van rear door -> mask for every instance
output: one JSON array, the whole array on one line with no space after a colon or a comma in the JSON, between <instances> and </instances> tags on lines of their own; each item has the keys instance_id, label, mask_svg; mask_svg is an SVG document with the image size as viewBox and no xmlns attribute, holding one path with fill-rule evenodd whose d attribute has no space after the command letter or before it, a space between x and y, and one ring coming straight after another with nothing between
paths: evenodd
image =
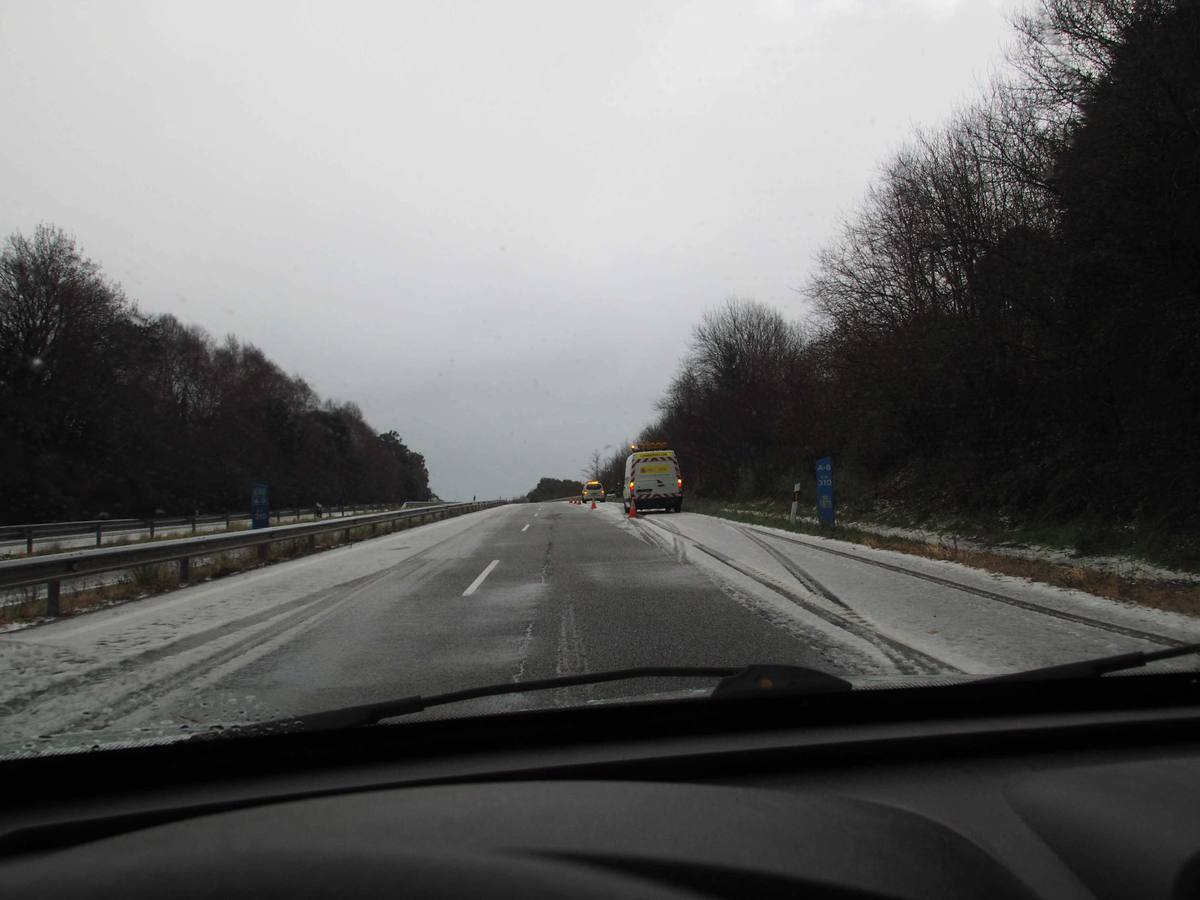
<instances>
[{"instance_id":1,"label":"van rear door","mask_svg":"<svg viewBox=\"0 0 1200 900\"><path fill-rule=\"evenodd\" d=\"M678 462L673 451L647 451L633 454L631 458L630 475L632 493L641 501L663 501L676 498L680 495Z\"/></svg>"}]
</instances>

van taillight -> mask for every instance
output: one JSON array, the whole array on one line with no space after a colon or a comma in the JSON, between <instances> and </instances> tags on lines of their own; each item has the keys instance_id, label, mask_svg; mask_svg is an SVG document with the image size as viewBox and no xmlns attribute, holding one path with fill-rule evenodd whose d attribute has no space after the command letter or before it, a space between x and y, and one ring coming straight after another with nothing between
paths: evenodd
<instances>
[{"instance_id":1,"label":"van taillight","mask_svg":"<svg viewBox=\"0 0 1200 900\"><path fill-rule=\"evenodd\" d=\"M682 478L678 478L677 481L677 485L680 490L682 487Z\"/></svg>"},{"instance_id":2,"label":"van taillight","mask_svg":"<svg viewBox=\"0 0 1200 900\"><path fill-rule=\"evenodd\" d=\"M631 480L629 484L629 488L631 492L635 490L635 481Z\"/></svg>"}]
</instances>

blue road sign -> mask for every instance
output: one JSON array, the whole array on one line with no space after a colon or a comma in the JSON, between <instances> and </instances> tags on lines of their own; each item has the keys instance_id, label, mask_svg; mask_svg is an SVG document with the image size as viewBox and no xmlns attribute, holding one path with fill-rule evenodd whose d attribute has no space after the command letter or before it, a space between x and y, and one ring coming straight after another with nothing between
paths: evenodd
<instances>
[{"instance_id":1,"label":"blue road sign","mask_svg":"<svg viewBox=\"0 0 1200 900\"><path fill-rule=\"evenodd\" d=\"M833 486L832 461L830 457L826 457L817 461L816 466L817 490L817 512L818 518L822 525L834 526L835 522L835 504Z\"/></svg>"},{"instance_id":2,"label":"blue road sign","mask_svg":"<svg viewBox=\"0 0 1200 900\"><path fill-rule=\"evenodd\" d=\"M251 493L251 520L253 529L268 527L270 523L268 486L266 483L253 483Z\"/></svg>"}]
</instances>

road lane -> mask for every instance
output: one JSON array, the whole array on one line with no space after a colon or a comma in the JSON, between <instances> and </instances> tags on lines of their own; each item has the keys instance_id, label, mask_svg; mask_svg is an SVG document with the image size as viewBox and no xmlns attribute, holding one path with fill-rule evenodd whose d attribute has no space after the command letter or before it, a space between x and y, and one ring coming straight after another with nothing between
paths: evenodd
<instances>
[{"instance_id":1,"label":"road lane","mask_svg":"<svg viewBox=\"0 0 1200 900\"><path fill-rule=\"evenodd\" d=\"M203 684L211 670L226 671L245 664L302 630L313 618L330 614L341 604L358 601L363 586L380 577L419 579L436 559L440 547L455 539L459 548L472 546L471 534L484 535L488 521L502 513L501 506L349 545L344 545L289 562L263 568L80 616L0 635L0 740L72 730L91 718L98 723L121 717L104 711L132 699L147 705L179 685Z\"/></svg>"},{"instance_id":2,"label":"road lane","mask_svg":"<svg viewBox=\"0 0 1200 900\"><path fill-rule=\"evenodd\" d=\"M765 531L693 514L648 515L630 522L613 503L590 507L556 503L500 507L383 537L139 602L0 637L0 742L86 728L176 730L216 722L239 723L486 684L647 665L729 666L758 662L789 663L849 675L1004 671L1144 647L1129 629L1154 626L1179 638L1200 639L1200 622L953 567L953 577L1072 612L1073 619L1054 617L804 546ZM476 701L427 715L450 715L564 704L705 686L684 680L656 679ZM838 547L946 575L945 564L831 542Z\"/></svg>"},{"instance_id":3,"label":"road lane","mask_svg":"<svg viewBox=\"0 0 1200 900\"><path fill-rule=\"evenodd\" d=\"M842 649L831 645L823 635L782 627L737 599L698 569L672 557L633 534L614 528L598 510L559 503L534 533L543 533L545 553L541 575L547 586L532 629L521 677L535 679L582 671L597 671L643 665L739 665L759 661L823 667L834 665ZM614 684L578 689L572 699L626 696L640 691L695 686L676 680L658 680L651 683Z\"/></svg>"},{"instance_id":4,"label":"road lane","mask_svg":"<svg viewBox=\"0 0 1200 900\"><path fill-rule=\"evenodd\" d=\"M555 504L538 512L522 505L511 506L362 586L354 600L207 674L163 695L150 697L116 723L124 727L164 722L260 719L417 694L437 693L477 685L645 665L737 665L759 660L836 669L862 663L821 634L783 627L744 604L696 568L663 554L660 548L619 529L589 508ZM698 687L693 681L659 679L541 695L483 700L453 712L511 709ZM475 592L465 593L463 584L475 584Z\"/></svg>"}]
</instances>

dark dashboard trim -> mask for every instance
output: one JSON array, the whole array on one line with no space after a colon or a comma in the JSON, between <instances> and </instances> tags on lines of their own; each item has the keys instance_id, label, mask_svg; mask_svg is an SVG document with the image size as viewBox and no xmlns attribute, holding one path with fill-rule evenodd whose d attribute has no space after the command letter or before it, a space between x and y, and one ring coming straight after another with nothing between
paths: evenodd
<instances>
[{"instance_id":1,"label":"dark dashboard trim","mask_svg":"<svg viewBox=\"0 0 1200 900\"><path fill-rule=\"evenodd\" d=\"M685 782L827 767L894 765L912 761L1153 746L1163 750L1200 744L1200 699L1195 675L1183 675L1052 685L998 685L962 690L957 687L718 703L702 701L536 711L499 716L380 726L340 733L289 734L22 760L0 767L10 786L0 832L0 856L38 852L184 818L278 802L384 789L518 780L607 779ZM194 790L220 782L228 799L198 803ZM336 774L325 787L313 784L332 770ZM125 810L114 814L98 813L104 808ZM442 774L428 771L432 759Z\"/></svg>"}]
</instances>

